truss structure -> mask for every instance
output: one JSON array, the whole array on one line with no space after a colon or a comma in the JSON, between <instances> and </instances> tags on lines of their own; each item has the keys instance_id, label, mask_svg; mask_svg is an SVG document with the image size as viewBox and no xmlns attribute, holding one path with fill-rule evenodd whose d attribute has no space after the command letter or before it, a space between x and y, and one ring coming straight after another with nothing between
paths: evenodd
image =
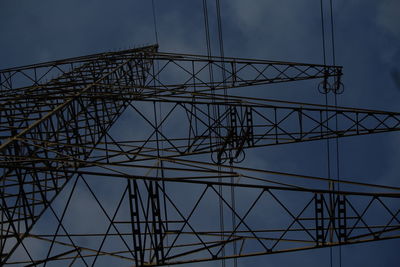
<instances>
[{"instance_id":1,"label":"truss structure","mask_svg":"<svg viewBox=\"0 0 400 267\"><path fill-rule=\"evenodd\" d=\"M398 238L400 233L400 188L275 172L246 167L242 164L246 151L260 147L379 133L400 130L400 113L262 99L243 94L239 96L230 93L232 88L244 93L251 86L315 79L320 82L325 93L330 90L339 93L342 68L335 66L234 58L224 58L159 52L156 45L122 51L104 53L4 70L0 72L0 192L1 196L0 235L1 265L48 266L64 264L90 266L115 263L121 266L157 266L236 258Z\"/></svg>"}]
</instances>

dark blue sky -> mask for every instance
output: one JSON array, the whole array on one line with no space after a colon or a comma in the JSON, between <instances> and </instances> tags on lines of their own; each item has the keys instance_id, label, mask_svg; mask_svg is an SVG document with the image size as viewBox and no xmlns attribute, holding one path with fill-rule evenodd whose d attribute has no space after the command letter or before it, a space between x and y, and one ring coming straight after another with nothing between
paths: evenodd
<instances>
[{"instance_id":1,"label":"dark blue sky","mask_svg":"<svg viewBox=\"0 0 400 267\"><path fill-rule=\"evenodd\" d=\"M59 1L49 0L41 1L16 0L0 2L0 69L4 68L93 53L127 48L155 42L151 4L149 0L117 0ZM343 66L345 93L339 97L339 105L394 111L399 111L400 91L400 81L396 84L393 73L400 73L398 65L400 58L400 0L334 0L336 58L337 64ZM315 63L322 63L321 29L319 7L319 0L283 0L279 1L261 0L221 0L225 48L225 56L231 56ZM356 137L341 141L341 177L360 177L362 181L400 186L399 178L400 138L398 132L376 136ZM155 0L160 51L206 54L201 0ZM323 143L319 148L307 149L307 143L284 148L276 147L249 155L263 168L314 175L326 175L326 163ZM398 252L399 240L343 247L343 266L398 266L400 259ZM239 266L329 266L329 250L317 250L239 260ZM325 98L317 92L316 86L308 83L304 86L288 84L271 88L267 86L259 96L297 101L307 100L322 104ZM210 6L212 37L216 42L214 9ZM324 0L327 13L329 1ZM210 263L205 266L220 266L215 263ZM218 52L215 42L213 51Z\"/></svg>"}]
</instances>

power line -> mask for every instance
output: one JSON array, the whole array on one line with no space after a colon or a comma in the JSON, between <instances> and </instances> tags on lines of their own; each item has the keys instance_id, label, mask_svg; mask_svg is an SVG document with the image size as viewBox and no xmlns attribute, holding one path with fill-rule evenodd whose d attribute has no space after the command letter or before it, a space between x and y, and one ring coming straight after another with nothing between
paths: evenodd
<instances>
[{"instance_id":1,"label":"power line","mask_svg":"<svg viewBox=\"0 0 400 267\"><path fill-rule=\"evenodd\" d=\"M325 30L324 11L323 0L320 0L320 10L321 26L322 46L323 58L323 62L325 66L327 65L326 50ZM326 120L327 126L329 129L328 110L328 98L329 86L326 77L323 83L323 91L325 95L326 115ZM331 170L330 147L330 141L328 138L326 141L327 167L327 174L329 180L331 177ZM333 251L332 247L329 248L330 260L330 266L332 267L333 265ZM329 199L331 213L333 210L333 198L332 194L329 194ZM329 182L329 190L334 190L333 186L334 186L332 182ZM332 237L332 229L331 228L329 232L331 239ZM332 227L331 225L330 228Z\"/></svg>"},{"instance_id":2,"label":"power line","mask_svg":"<svg viewBox=\"0 0 400 267\"><path fill-rule=\"evenodd\" d=\"M330 13L331 29L331 33L332 51L332 55L333 65L337 64L336 63L335 47L335 43L334 26L333 9L333 2L334 1L330 0Z\"/></svg>"},{"instance_id":3,"label":"power line","mask_svg":"<svg viewBox=\"0 0 400 267\"><path fill-rule=\"evenodd\" d=\"M332 55L332 59L333 65L336 65L336 60L335 41L335 36L334 31L335 25L334 25L333 4L333 0L330 0L330 13L331 35ZM337 181L340 182L340 158L339 141L337 137L335 141L336 145L336 167ZM339 246L339 266L341 267L342 265L342 248L340 244ZM335 92L334 97L334 101L335 109L337 110L338 103L337 94L339 92ZM341 85L339 80L336 80L335 89L335 90L339 90ZM335 123L335 127L337 131L338 128L338 119L336 118ZM340 188L340 183L338 183L337 191L338 190L339 192Z\"/></svg>"},{"instance_id":4,"label":"power line","mask_svg":"<svg viewBox=\"0 0 400 267\"><path fill-rule=\"evenodd\" d=\"M217 20L218 29L219 49L221 59L224 61L225 57L224 47L223 32L220 0L216 0ZM233 185L230 189L232 210L231 215L232 231L236 228L237 223L235 213L236 208L235 189ZM227 97L227 93L225 64L223 62L221 71L224 88L224 96ZM231 160L233 157L231 149L229 152L230 166L231 166L230 171L233 172L232 165L233 167L233 161ZM237 243L233 241L233 250L234 254L237 254ZM233 258L233 266L236 267L238 266L238 262L237 258ZM231 127L229 118L227 116L227 123L228 127ZM234 177L231 177L231 183L234 184ZM225 107L225 111L227 112L228 107ZM229 114L233 114L230 111Z\"/></svg>"},{"instance_id":5,"label":"power line","mask_svg":"<svg viewBox=\"0 0 400 267\"><path fill-rule=\"evenodd\" d=\"M335 76L335 81L333 85L330 86L326 79L324 82L325 104L328 105L328 93L331 88L334 95L334 104L335 110L337 110L338 102L337 95L339 92L341 85L340 80ZM331 43L332 57L332 64L336 66L335 40L334 27L333 4L333 0L329 0L330 24ZM326 39L325 32L325 26L324 11L323 0L320 0L320 7L322 38L322 43L323 57L324 65L328 64L327 63ZM338 138L335 138L336 150L336 173L338 184L336 190L340 191L339 181L340 183L340 155L339 142ZM327 138L327 150L328 172L328 178L332 177L331 176L331 169L330 146L330 142ZM341 247L339 244L339 266L342 267L342 254ZM330 251L330 266L333 267L333 250L331 246ZM335 121L335 125L336 131L338 128L338 121L336 117ZM331 198L331 207L334 208L332 195ZM335 192L335 188L330 183L330 188ZM328 110L327 115L328 117Z\"/></svg>"},{"instance_id":6,"label":"power line","mask_svg":"<svg viewBox=\"0 0 400 267\"><path fill-rule=\"evenodd\" d=\"M158 33L157 25L156 12L155 2L156 1L152 0L152 11L153 17L154 31L156 43L159 44Z\"/></svg>"},{"instance_id":7,"label":"power line","mask_svg":"<svg viewBox=\"0 0 400 267\"><path fill-rule=\"evenodd\" d=\"M214 80L213 68L213 64L211 64L212 48L210 34L209 18L208 11L208 7L207 0L203 0L203 12L205 32L207 52L207 55L210 62L209 67L209 73L211 84ZM225 231L224 220L224 211L222 199L219 199L219 221L221 234L222 233ZM212 109L214 121L219 121L220 113L220 108L213 105ZM219 143L221 134L219 129L217 129L217 136L215 136L217 143ZM219 195L223 197L223 189L221 185L218 188ZM225 257L225 246L222 246L221 251L223 257ZM218 163L218 171L221 171L220 161L221 160L217 159ZM221 266L224 267L226 266L225 258L221 262ZM215 88L211 88L211 94L214 95L215 93ZM224 242L224 235L222 234L220 238L221 238L221 242ZM212 102L215 103L215 97L212 97ZM220 177L217 180L222 181ZM220 24L218 21L218 27ZM220 50L221 48L221 42L220 44Z\"/></svg>"},{"instance_id":8,"label":"power line","mask_svg":"<svg viewBox=\"0 0 400 267\"><path fill-rule=\"evenodd\" d=\"M323 57L323 62L325 66L326 64L326 54L325 37L325 28L323 8L323 0L320 0L320 11L321 21L322 39Z\"/></svg>"},{"instance_id":9,"label":"power line","mask_svg":"<svg viewBox=\"0 0 400 267\"><path fill-rule=\"evenodd\" d=\"M208 12L207 0L203 0L203 9L204 23L206 40L207 54L210 58L212 54L211 46L210 37L209 25Z\"/></svg>"}]
</instances>

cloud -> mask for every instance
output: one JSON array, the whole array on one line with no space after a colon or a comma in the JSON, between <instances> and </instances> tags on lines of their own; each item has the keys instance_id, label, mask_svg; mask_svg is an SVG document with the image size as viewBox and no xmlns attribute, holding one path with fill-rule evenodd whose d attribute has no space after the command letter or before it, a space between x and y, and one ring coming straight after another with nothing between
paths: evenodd
<instances>
[{"instance_id":1,"label":"cloud","mask_svg":"<svg viewBox=\"0 0 400 267\"><path fill-rule=\"evenodd\" d=\"M376 21L378 25L379 26L388 34L389 34L393 37L400 39L400 18L399 14L400 6L400 1L396 0L383 0L385 1L381 1L378 7Z\"/></svg>"},{"instance_id":2,"label":"cloud","mask_svg":"<svg viewBox=\"0 0 400 267\"><path fill-rule=\"evenodd\" d=\"M397 62L400 57L400 50L398 44L400 40L400 18L399 14L400 6L400 1L394 0L384 0L379 3L377 8L375 21L377 25L384 37L385 43L381 52L383 61L392 65L396 65L397 67Z\"/></svg>"}]
</instances>

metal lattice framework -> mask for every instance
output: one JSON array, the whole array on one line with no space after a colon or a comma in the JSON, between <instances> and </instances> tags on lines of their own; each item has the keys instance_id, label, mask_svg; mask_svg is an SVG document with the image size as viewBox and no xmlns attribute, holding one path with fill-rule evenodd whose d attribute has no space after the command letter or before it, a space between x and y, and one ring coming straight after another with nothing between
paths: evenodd
<instances>
[{"instance_id":1,"label":"metal lattice framework","mask_svg":"<svg viewBox=\"0 0 400 267\"><path fill-rule=\"evenodd\" d=\"M134 49L93 55L4 70L0 72L0 124L1 264L23 264L29 266L68 264L91 265L114 262L120 265L153 266L236 258L398 238L400 227L400 188L284 173L243 167L240 163L249 149L268 146L386 132L400 130L400 113L279 101L230 94L230 89L260 85L316 79L327 89L330 83L339 89L342 67L287 62L160 53L156 45ZM121 140L122 132L133 129L128 140Z\"/></svg>"}]
</instances>

